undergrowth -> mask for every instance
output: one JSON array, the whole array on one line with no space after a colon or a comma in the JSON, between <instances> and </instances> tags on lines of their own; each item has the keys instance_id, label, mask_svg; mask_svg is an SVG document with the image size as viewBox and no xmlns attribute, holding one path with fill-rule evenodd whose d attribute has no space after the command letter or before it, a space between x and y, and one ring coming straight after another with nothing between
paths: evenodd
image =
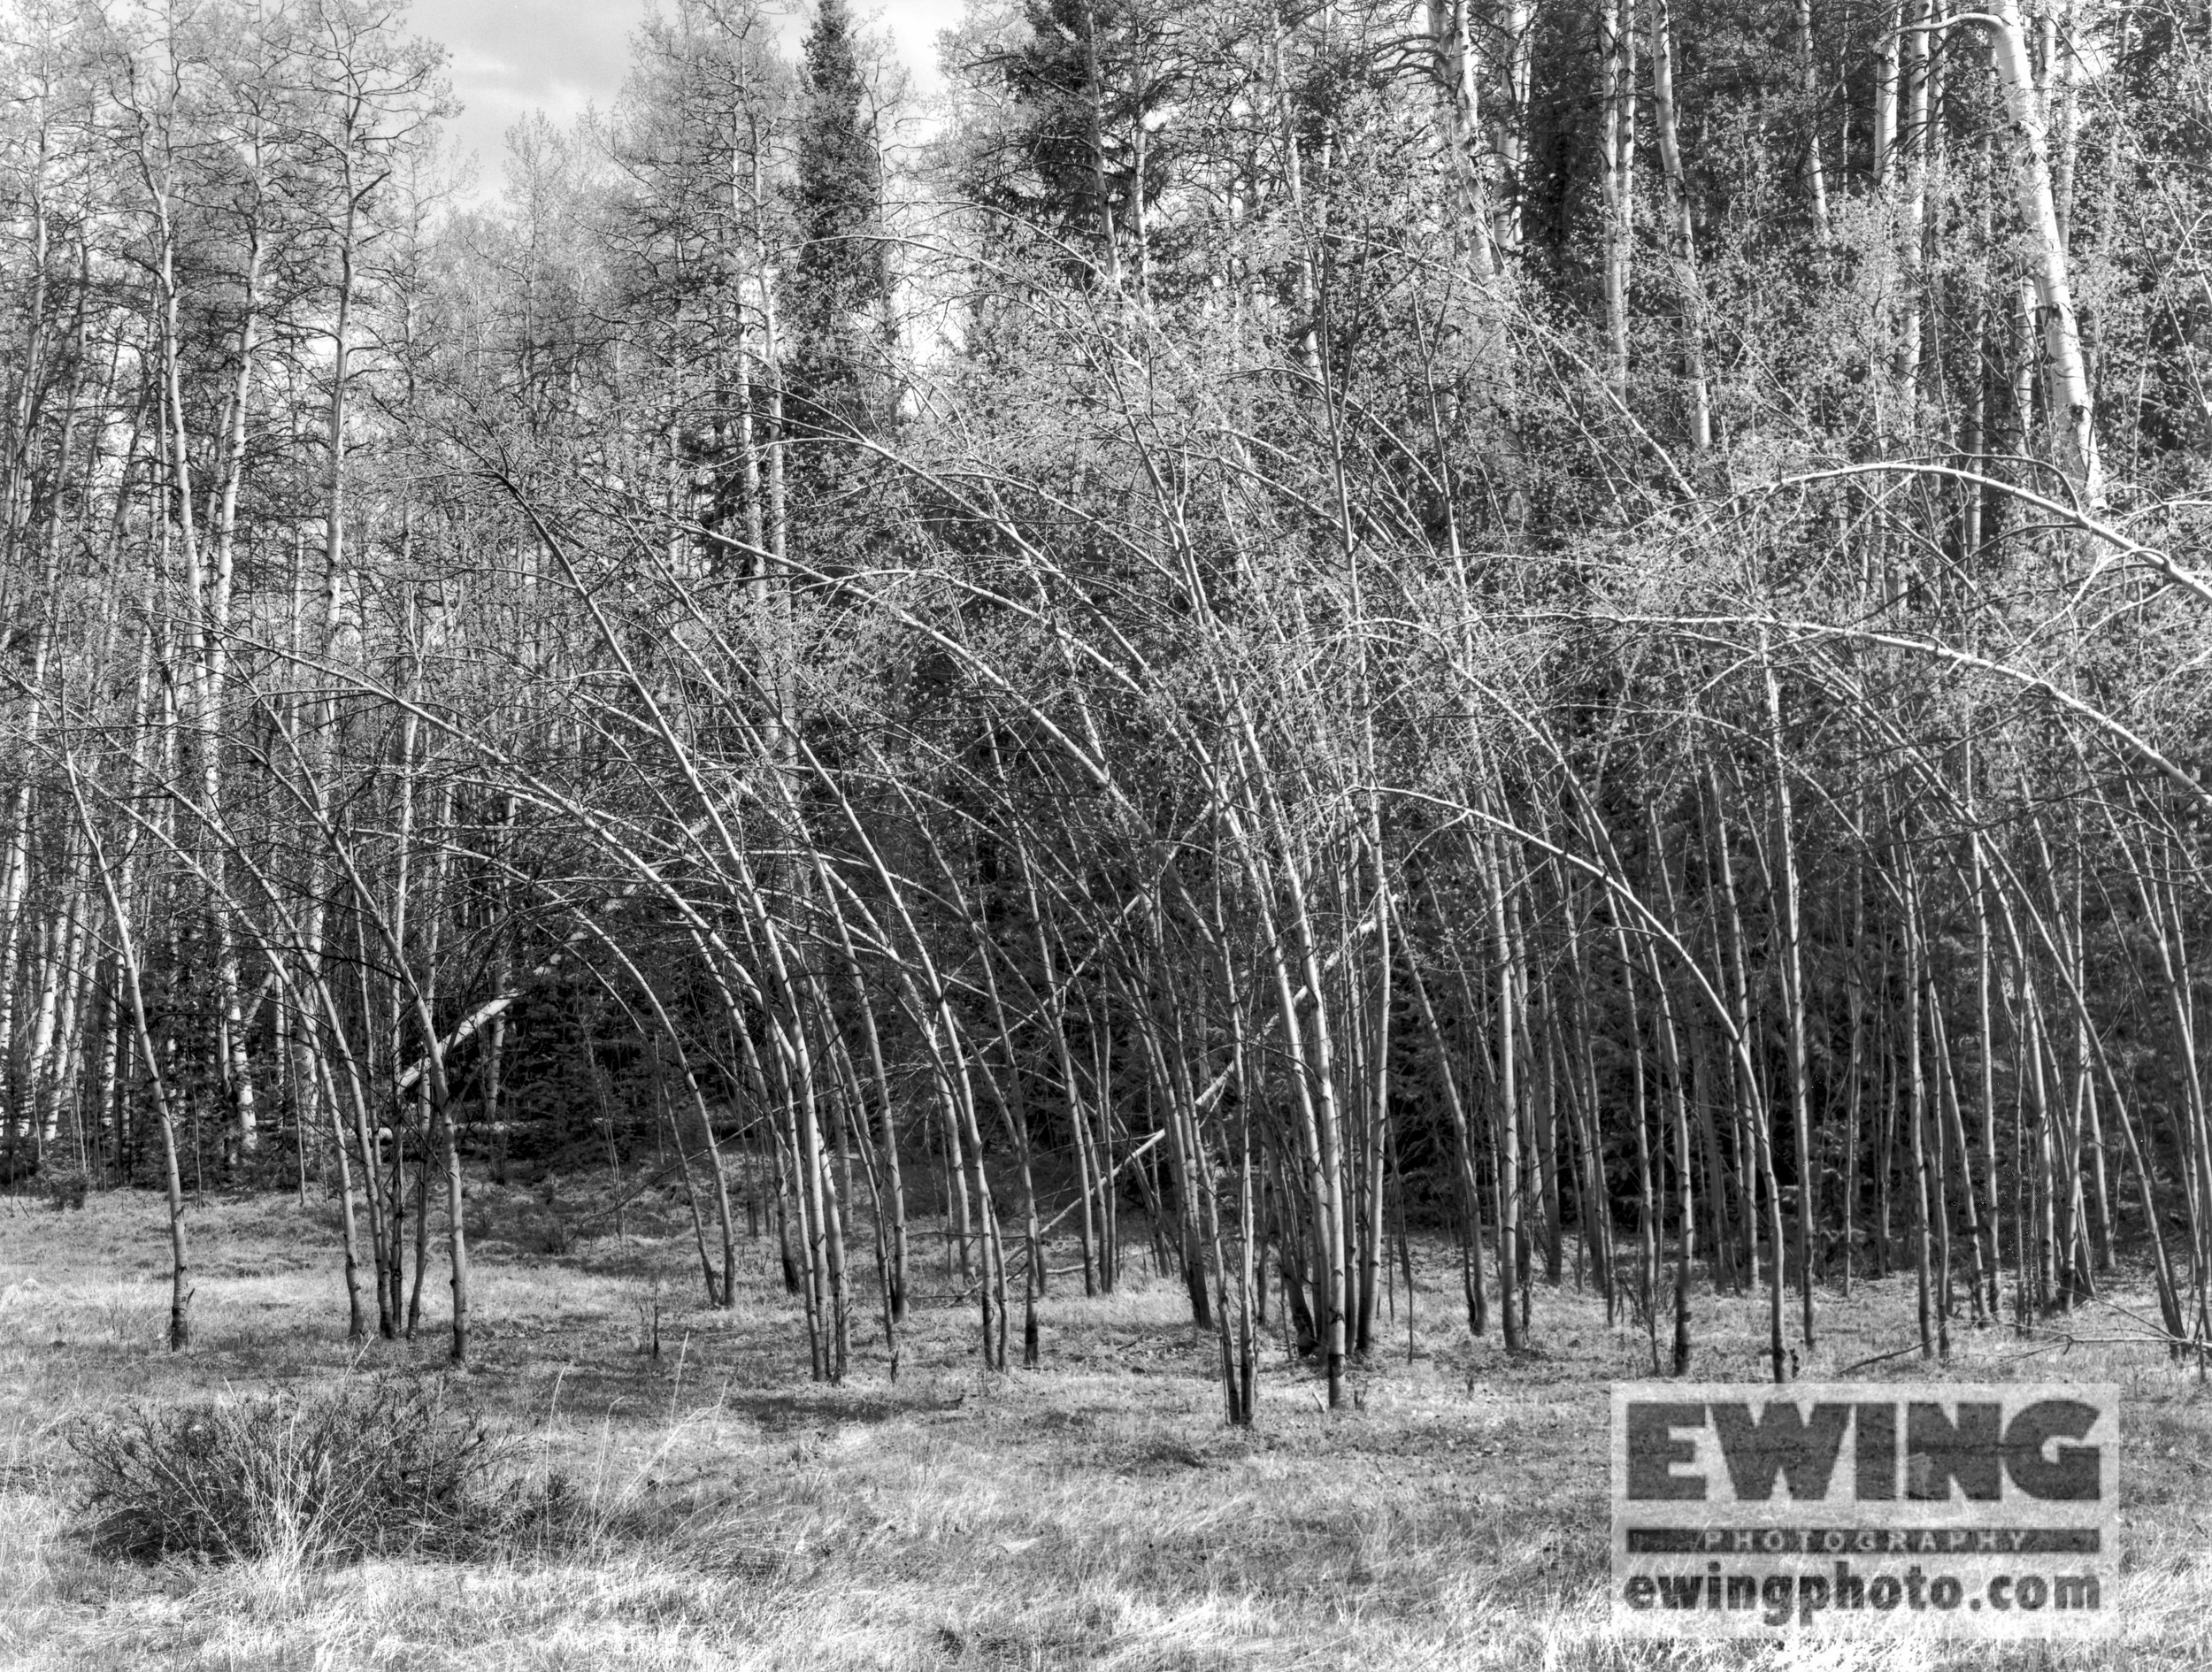
<instances>
[{"instance_id":1,"label":"undergrowth","mask_svg":"<svg viewBox=\"0 0 2212 1672\"><path fill-rule=\"evenodd\" d=\"M507 1517L493 1491L504 1447L484 1419L453 1402L440 1381L385 1377L348 1381L318 1392L227 1398L165 1407L141 1405L121 1417L81 1423L67 1437L87 1475L80 1503L88 1542L101 1554L146 1562L177 1557L221 1562L268 1559L306 1564L387 1555L465 1550Z\"/></svg>"}]
</instances>

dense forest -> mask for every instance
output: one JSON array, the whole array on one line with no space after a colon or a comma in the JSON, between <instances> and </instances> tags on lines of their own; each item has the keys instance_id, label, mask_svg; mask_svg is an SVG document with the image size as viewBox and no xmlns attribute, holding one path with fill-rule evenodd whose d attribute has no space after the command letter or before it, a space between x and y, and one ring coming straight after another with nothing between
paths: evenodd
<instances>
[{"instance_id":1,"label":"dense forest","mask_svg":"<svg viewBox=\"0 0 2212 1672\"><path fill-rule=\"evenodd\" d=\"M1921 1352L1973 1327L2030 1327L2139 1270L2175 1353L2212 1348L2212 1128L2196 982L2209 954L2212 429L2212 14L2174 0L1849 1L974 0L928 103L847 0L820 0L795 28L761 0L675 0L639 30L619 104L572 127L517 126L496 187L472 188L442 148L443 57L376 0L11 0L0 127L0 1160L16 1188L165 1190L174 1250L171 1346L190 1340L189 1198L209 1188L294 1189L339 1203L352 1335L415 1331L432 1271L457 1359L469 1354L469 1180L609 1166L680 1193L710 1302L729 1303L737 1261L780 1258L821 1380L897 1362L913 1267L941 1257L975 1313L982 1362L1035 1361L1044 1285L1109 1291L1131 1257L1177 1272L1218 1351L1226 1417L1254 1419L1256 1341L1287 1329L1336 1403L1414 1239L1449 1239L1468 1330L1537 1341L1546 1285L1592 1285L1660 1369L1694 1367L1700 1292L1763 1296L1776 1379L1864 1278L1916 1284Z\"/></svg>"}]
</instances>

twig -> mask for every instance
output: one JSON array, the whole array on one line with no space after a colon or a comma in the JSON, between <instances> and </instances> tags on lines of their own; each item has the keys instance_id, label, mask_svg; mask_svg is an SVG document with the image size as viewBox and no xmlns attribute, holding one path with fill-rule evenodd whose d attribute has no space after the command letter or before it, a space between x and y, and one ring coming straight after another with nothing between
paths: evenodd
<instances>
[{"instance_id":1,"label":"twig","mask_svg":"<svg viewBox=\"0 0 2212 1672\"><path fill-rule=\"evenodd\" d=\"M1122 1169L1126 1167L1166 1136L1164 1128L1138 1146L1114 1166L1099 1184L1098 1188L1102 1189L1110 1184ZM1037 1240L1041 1242L1053 1229L1081 1203L1079 1196L1078 1200L1065 1207L1037 1231ZM1025 1240L1017 1254L1025 1262L1028 1256L1029 1243Z\"/></svg>"},{"instance_id":2,"label":"twig","mask_svg":"<svg viewBox=\"0 0 2212 1672\"><path fill-rule=\"evenodd\" d=\"M1835 1375L1845 1376L1856 1370L1901 1357L1923 1349L1923 1344L1916 1340L1899 1349L1865 1358L1841 1368Z\"/></svg>"},{"instance_id":3,"label":"twig","mask_svg":"<svg viewBox=\"0 0 2212 1672\"><path fill-rule=\"evenodd\" d=\"M2162 1323L2155 1323L2136 1312L2116 1302L2101 1297L2092 1297L2093 1302L2113 1310L2152 1332L2152 1338L2173 1346L2200 1350L2205 1344L2200 1339L2183 1337L2167 1329ZM2131 1338L2116 1338L2124 1341Z\"/></svg>"}]
</instances>

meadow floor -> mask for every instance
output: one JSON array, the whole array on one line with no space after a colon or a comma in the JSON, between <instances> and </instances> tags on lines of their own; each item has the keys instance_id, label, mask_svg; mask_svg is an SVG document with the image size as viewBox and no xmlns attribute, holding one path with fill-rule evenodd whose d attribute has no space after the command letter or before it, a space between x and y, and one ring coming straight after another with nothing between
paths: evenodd
<instances>
[{"instance_id":1,"label":"meadow floor","mask_svg":"<svg viewBox=\"0 0 2212 1672\"><path fill-rule=\"evenodd\" d=\"M518 1438L517 1469L562 1474L599 1509L600 1536L557 1550L518 1548L478 1562L397 1559L333 1568L141 1567L96 1558L83 1542L68 1423L130 1406L311 1386L383 1369L443 1375L442 1273L432 1270L420 1340L348 1350L332 1208L273 1198L211 1200L193 1212L199 1340L182 1356L164 1352L167 1252L158 1198L115 1193L73 1214L0 1200L0 1668L2187 1668L2212 1667L2212 1390L2146 1345L2125 1311L2097 1305L2037 1337L1962 1328L1948 1367L1893 1357L1859 1377L2116 1380L2126 1388L2121 1635L2095 1646L1812 1648L1623 1643L1605 1630L1607 1383L1649 1372L1641 1333L1608 1328L1594 1296L1539 1286L1535 1352L1513 1359L1459 1327L1450 1268L1423 1277L1410 1338L1402 1291L1381 1351L1357 1372L1358 1407L1327 1414L1311 1374L1271 1349L1255 1431L1224 1425L1211 1340L1193 1331L1179 1285L1154 1277L1136 1245L1120 1292L1091 1300L1064 1275L1043 1304L1043 1369L995 1376L978 1369L973 1310L955 1301L932 1239L917 1235L918 1300L895 1385L873 1324L857 1324L855 1373L836 1389L810 1383L797 1308L775 1280L771 1241L742 1249L751 1282L731 1313L704 1308L687 1225L642 1208L613 1234L534 1254L531 1198L480 1188L476 1359L453 1391ZM1802 1369L1816 1377L1911 1343L1911 1283L1896 1277L1824 1309L1825 1337ZM1700 1294L1697 1372L1713 1379L1761 1376L1759 1300ZM660 1357L642 1350L654 1298L662 1305Z\"/></svg>"}]
</instances>

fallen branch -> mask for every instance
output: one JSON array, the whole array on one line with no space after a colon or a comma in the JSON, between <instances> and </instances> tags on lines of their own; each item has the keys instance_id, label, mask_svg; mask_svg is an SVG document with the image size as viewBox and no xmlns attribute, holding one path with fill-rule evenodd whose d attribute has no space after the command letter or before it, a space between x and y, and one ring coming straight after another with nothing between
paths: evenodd
<instances>
[{"instance_id":1,"label":"fallen branch","mask_svg":"<svg viewBox=\"0 0 2212 1672\"><path fill-rule=\"evenodd\" d=\"M1133 1150L1113 1167L1100 1183L1101 1188L1110 1185L1118 1173L1164 1139L1166 1133L1163 1131L1154 1134ZM1080 1204L1079 1197L1078 1201L1069 1204L1037 1231L1037 1240L1041 1241ZM1026 1262L1030 1246L1025 1240L1019 1253L1020 1259Z\"/></svg>"}]
</instances>

